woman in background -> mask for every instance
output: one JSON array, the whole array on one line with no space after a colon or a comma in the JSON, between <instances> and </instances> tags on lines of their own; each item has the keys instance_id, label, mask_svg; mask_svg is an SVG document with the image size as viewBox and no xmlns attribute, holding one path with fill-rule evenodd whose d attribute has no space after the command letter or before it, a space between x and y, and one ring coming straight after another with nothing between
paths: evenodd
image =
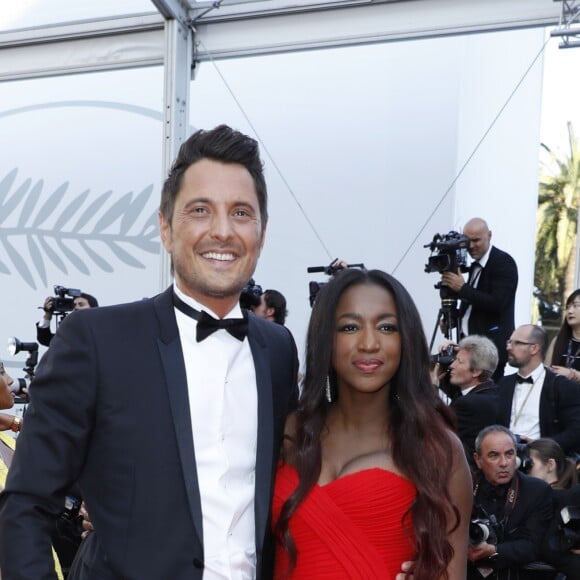
<instances>
[{"instance_id":1,"label":"woman in background","mask_svg":"<svg viewBox=\"0 0 580 580\"><path fill-rule=\"evenodd\" d=\"M566 300L565 313L565 317L561 327L558 333L551 343L546 354L546 363L555 372L577 382L580 382L580 289L576 289Z\"/></svg>"},{"instance_id":2,"label":"woman in background","mask_svg":"<svg viewBox=\"0 0 580 580\"><path fill-rule=\"evenodd\" d=\"M322 580L395 578L404 561L413 560L413 580L464 579L472 498L471 479L461 444L452 431L452 419L430 383L428 349L420 318L410 295L398 281L384 272L347 269L340 272L320 290L314 304L308 332L306 369L303 390L298 409L288 420L281 462L278 469L273 502L273 519L277 540L275 578L311 579Z\"/></svg>"},{"instance_id":3,"label":"woman in background","mask_svg":"<svg viewBox=\"0 0 580 580\"><path fill-rule=\"evenodd\" d=\"M529 475L542 479L551 485L553 490L554 515L547 534L542 553L542 558L561 572L565 573L567 578L580 578L580 557L579 553L568 540L563 531L561 516L561 509L570 506L580 506L580 487L577 482L576 462L565 455L559 444L552 439L541 438L534 441L528 445L528 451L533 464Z\"/></svg>"},{"instance_id":4,"label":"woman in background","mask_svg":"<svg viewBox=\"0 0 580 580\"><path fill-rule=\"evenodd\" d=\"M529 475L542 479L556 490L569 489L577 483L577 473L575 461L565 455L560 445L552 439L546 438L540 438L535 440L528 445L528 452L532 461L532 465Z\"/></svg>"}]
</instances>

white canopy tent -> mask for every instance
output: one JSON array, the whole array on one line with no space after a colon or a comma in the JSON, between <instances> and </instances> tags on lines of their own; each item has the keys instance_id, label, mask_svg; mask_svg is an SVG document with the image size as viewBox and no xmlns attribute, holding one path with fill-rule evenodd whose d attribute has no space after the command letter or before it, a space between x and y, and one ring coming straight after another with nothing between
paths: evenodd
<instances>
[{"instance_id":1,"label":"white canopy tent","mask_svg":"<svg viewBox=\"0 0 580 580\"><path fill-rule=\"evenodd\" d=\"M268 249L259 266L257 282L273 273L267 286L281 288L289 298L291 327L300 343L308 315L306 304L298 306L305 281L295 273L336 256L393 271L404 280L422 309L428 331L437 307L437 297L421 272L426 253L422 246L435 231L456 228L474 214L489 218L496 242L507 251L514 240L510 228L517 210L519 246L512 251L520 265L519 322L528 320L532 281L535 205L530 201L535 191L542 71L534 66L544 44L544 27L558 24L562 3L549 0L408 0L342 1L276 0L192 2L173 0L134 0L73 3L56 1L38 2L34 18L29 14L0 27L0 84L31 87L35 81L81 74L163 67L163 143L160 175L164 175L180 144L191 129L189 119L194 111L205 124L221 119L223 110L212 111L215 94L208 95L207 76L196 78L201 64L223 63L224 69L249 81L259 78L252 90L271 90L257 57L277 68L273 83L294 82L292 74L285 75L284 66L309 66L315 50L324 49L336 59L352 53L358 55L343 68L347 83L358 84L354 72L372 60L365 48L392 43L404 73L386 77L393 92L407 103L408 127L399 133L393 125L397 119L389 116L375 124L382 135L386 128L397 135L397 145L383 138L381 156L374 157L375 144L367 150L357 135L356 147L362 157L351 162L379 165L386 154L394 166L364 193L356 195L371 220L356 239L343 240L350 223L343 214L334 215L346 193L319 187L320 207L315 206L307 186L316 181L316 175L335 171L336 164L318 158L322 140L307 154L321 165L311 170L308 160L299 154L305 143L292 146L283 142L267 149L293 152L297 175L277 175L273 186L285 189L289 181L307 196L296 200L302 213L319 218L315 237L296 225L301 213L287 205L279 210L280 219L270 226ZM446 154L418 171L429 174L407 191L403 176L414 170L396 156L414 156L418 141L430 158L446 150ZM519 99L512 107L510 126L501 127L486 148L482 143L512 98ZM267 124L262 124L262 141L269 144L300 120L295 117L268 134ZM385 230L374 243L383 249L370 249L377 226L371 219L373 213L385 215ZM166 286L170 274L164 251L160 251L159 288ZM365 108L368 91L352 98L349 102L355 108ZM401 216L388 217L395 191ZM307 250L292 249L298 228ZM329 78L325 83L346 94L350 91ZM477 171L464 171L477 152ZM446 52L435 50L438 40L448 39ZM418 84L417 75L429 75L427 86ZM382 58L369 73L377 77ZM314 84L317 79L304 73L299 76ZM444 201L443 210L434 220L432 210L436 211ZM510 158L509 167L500 167L507 154ZM322 253L316 238L326 240ZM389 100L394 110L398 111L399 101ZM490 88L492 94L482 93L482 85ZM354 142L347 136L344 143L352 147ZM400 262L405 259L414 262L408 267ZM410 194L417 198L406 206ZM284 268L278 262L288 260Z\"/></svg>"}]
</instances>

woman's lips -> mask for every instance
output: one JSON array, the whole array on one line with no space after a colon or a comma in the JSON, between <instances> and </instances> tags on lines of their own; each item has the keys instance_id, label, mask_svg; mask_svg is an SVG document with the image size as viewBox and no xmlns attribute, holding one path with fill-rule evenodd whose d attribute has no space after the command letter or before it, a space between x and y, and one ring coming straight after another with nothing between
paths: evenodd
<instances>
[{"instance_id":1,"label":"woman's lips","mask_svg":"<svg viewBox=\"0 0 580 580\"><path fill-rule=\"evenodd\" d=\"M353 363L356 368L361 371L365 373L369 373L373 372L379 368L382 364L381 360L375 359L365 359L361 360L358 360Z\"/></svg>"}]
</instances>

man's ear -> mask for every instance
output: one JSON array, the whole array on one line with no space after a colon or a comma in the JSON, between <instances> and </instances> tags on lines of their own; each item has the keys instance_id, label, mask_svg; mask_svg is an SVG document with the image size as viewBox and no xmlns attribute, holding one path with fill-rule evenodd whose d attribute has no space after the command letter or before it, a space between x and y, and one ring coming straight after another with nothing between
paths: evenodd
<instances>
[{"instance_id":1,"label":"man's ear","mask_svg":"<svg viewBox=\"0 0 580 580\"><path fill-rule=\"evenodd\" d=\"M172 242L171 229L171 225L165 218L161 211L158 214L160 236L163 244L167 252L171 253Z\"/></svg>"},{"instance_id":2,"label":"man's ear","mask_svg":"<svg viewBox=\"0 0 580 580\"><path fill-rule=\"evenodd\" d=\"M265 312L268 317L273 317L275 313L275 308L271 307L268 307Z\"/></svg>"},{"instance_id":3,"label":"man's ear","mask_svg":"<svg viewBox=\"0 0 580 580\"><path fill-rule=\"evenodd\" d=\"M474 452L473 455L475 462L478 468L481 469L481 460L477 452Z\"/></svg>"}]
</instances>

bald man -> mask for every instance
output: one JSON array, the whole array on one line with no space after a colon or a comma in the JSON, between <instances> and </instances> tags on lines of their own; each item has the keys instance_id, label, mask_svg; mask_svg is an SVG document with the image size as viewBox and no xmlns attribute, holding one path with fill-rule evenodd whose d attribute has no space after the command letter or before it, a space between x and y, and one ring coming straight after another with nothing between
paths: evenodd
<instances>
[{"instance_id":1,"label":"bald man","mask_svg":"<svg viewBox=\"0 0 580 580\"><path fill-rule=\"evenodd\" d=\"M459 272L446 272L442 274L442 284L454 290L461 300L462 335L484 335L491 339L497 347L499 356L498 366L492 378L497 382L503 375L507 359L506 343L514 329L514 308L518 279L518 273L516 263L510 255L491 244L492 232L483 218L472 218L464 225L463 234L469 238L469 252L473 260L467 282Z\"/></svg>"}]
</instances>

